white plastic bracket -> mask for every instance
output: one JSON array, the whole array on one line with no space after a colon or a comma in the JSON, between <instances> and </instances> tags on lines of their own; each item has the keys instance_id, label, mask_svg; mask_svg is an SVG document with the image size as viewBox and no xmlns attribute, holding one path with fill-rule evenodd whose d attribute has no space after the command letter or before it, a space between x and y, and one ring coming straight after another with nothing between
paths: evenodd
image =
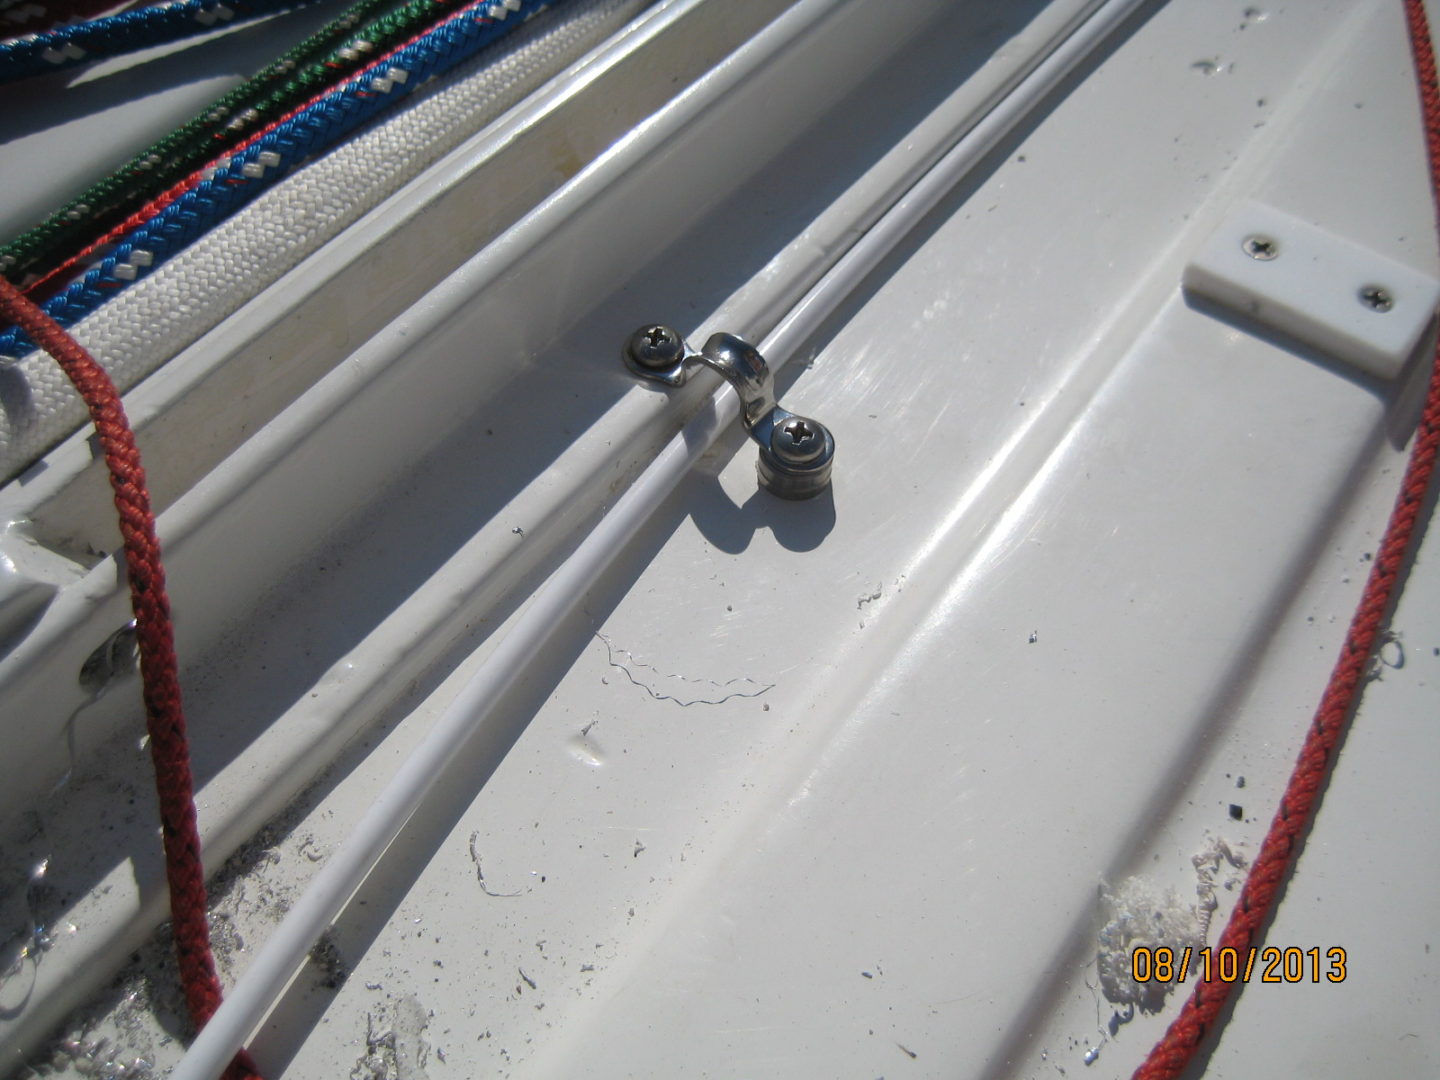
<instances>
[{"instance_id":1,"label":"white plastic bracket","mask_svg":"<svg viewBox=\"0 0 1440 1080\"><path fill-rule=\"evenodd\" d=\"M31 540L20 522L0 521L0 659L10 652L25 636L64 586L79 580L86 569L45 549Z\"/></svg>"},{"instance_id":2,"label":"white plastic bracket","mask_svg":"<svg viewBox=\"0 0 1440 1080\"><path fill-rule=\"evenodd\" d=\"M1312 346L1328 356L1388 382L1398 376L1431 321L1440 298L1440 281L1358 244L1265 205L1253 202L1241 205L1203 245L1183 271L1184 289L1240 314L1252 322Z\"/></svg>"}]
</instances>

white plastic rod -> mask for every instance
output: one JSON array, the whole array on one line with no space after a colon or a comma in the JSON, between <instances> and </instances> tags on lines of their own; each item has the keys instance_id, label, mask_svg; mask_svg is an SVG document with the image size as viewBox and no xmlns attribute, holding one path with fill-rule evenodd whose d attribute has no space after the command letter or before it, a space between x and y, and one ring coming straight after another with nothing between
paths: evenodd
<instances>
[{"instance_id":1,"label":"white plastic rod","mask_svg":"<svg viewBox=\"0 0 1440 1080\"><path fill-rule=\"evenodd\" d=\"M171 1080L214 1080L283 990L321 933L328 927L412 815L457 748L488 715L491 707L514 683L576 603L719 434L738 419L738 399L727 385L666 447L547 582L504 640L454 699L284 919L173 1072Z\"/></svg>"},{"instance_id":2,"label":"white plastic rod","mask_svg":"<svg viewBox=\"0 0 1440 1080\"><path fill-rule=\"evenodd\" d=\"M710 397L545 584L497 648L454 699L287 915L172 1073L172 1080L215 1080L285 988L315 942L337 916L423 800L457 748L485 721L496 701L511 687L556 628L718 436L738 419L738 399L727 384ZM1145 0L1110 0L1104 3L914 184L835 264L785 317L759 347L773 371L778 371L877 265L1022 118Z\"/></svg>"},{"instance_id":3,"label":"white plastic rod","mask_svg":"<svg viewBox=\"0 0 1440 1080\"><path fill-rule=\"evenodd\" d=\"M901 195L872 228L863 234L779 323L760 350L775 369L817 331L845 297L852 293L886 256L1049 93L1146 1L1142 0L1106 0L1063 41Z\"/></svg>"}]
</instances>

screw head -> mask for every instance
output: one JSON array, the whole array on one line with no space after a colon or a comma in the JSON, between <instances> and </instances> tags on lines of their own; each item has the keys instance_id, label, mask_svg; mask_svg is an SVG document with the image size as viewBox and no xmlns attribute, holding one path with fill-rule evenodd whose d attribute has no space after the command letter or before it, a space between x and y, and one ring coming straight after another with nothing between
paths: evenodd
<instances>
[{"instance_id":1,"label":"screw head","mask_svg":"<svg viewBox=\"0 0 1440 1080\"><path fill-rule=\"evenodd\" d=\"M1358 295L1361 302L1367 307L1376 312L1381 313L1390 311L1394 305L1393 295L1384 287L1376 285L1366 285L1360 289Z\"/></svg>"},{"instance_id":2,"label":"screw head","mask_svg":"<svg viewBox=\"0 0 1440 1080\"><path fill-rule=\"evenodd\" d=\"M771 451L779 461L791 465L805 465L817 460L824 452L826 444L824 428L816 422L800 416L791 416L772 429L770 440Z\"/></svg>"},{"instance_id":3,"label":"screw head","mask_svg":"<svg viewBox=\"0 0 1440 1080\"><path fill-rule=\"evenodd\" d=\"M1242 249L1250 257L1258 261L1271 261L1277 257L1280 249L1277 241L1270 237L1256 234L1252 234L1242 241Z\"/></svg>"},{"instance_id":4,"label":"screw head","mask_svg":"<svg viewBox=\"0 0 1440 1080\"><path fill-rule=\"evenodd\" d=\"M626 344L626 356L636 365L647 370L661 371L672 368L681 363L685 355L684 341L672 327L658 324L650 324L637 329Z\"/></svg>"}]
</instances>

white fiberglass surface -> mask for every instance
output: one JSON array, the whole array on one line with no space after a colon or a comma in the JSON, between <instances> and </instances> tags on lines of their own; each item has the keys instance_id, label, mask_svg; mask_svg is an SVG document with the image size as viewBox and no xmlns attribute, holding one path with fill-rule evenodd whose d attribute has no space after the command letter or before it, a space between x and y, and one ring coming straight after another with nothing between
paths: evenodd
<instances>
[{"instance_id":1,"label":"white fiberglass surface","mask_svg":"<svg viewBox=\"0 0 1440 1080\"><path fill-rule=\"evenodd\" d=\"M519 711L544 704L477 797L458 778L361 897L393 912L335 928L335 948L359 959L344 990L297 989L257 1045L283 1056L302 1012L326 1018L290 1065L301 1076L355 1045L359 1017L469 1069L545 1075L801 1075L1040 1075L1097 1061L1112 1075L1131 1068L1162 1024L1158 1016L1113 1026L1093 970L1102 888L1136 873L1194 895L1193 857L1221 840L1242 859L1253 854L1327 669L1374 537L1358 511L1383 512L1401 407L1391 390L1192 308L1177 288L1185 258L1232 196L1284 193L1285 143L1335 118L1324 93L1295 102L1271 89L1273 132L1257 126L1255 90L1176 62L1219 18L1191 6L1161 10L1112 61L898 261L803 368L782 378L782 400L831 424L840 446L833 496L810 505L780 505L755 491L749 448L735 438L674 499L621 567L558 636L561 651L516 694ZM1403 47L1399 21L1376 8L1343 22L1280 12L1222 40L1288 62L1297 81L1329 54L1390 87L1387 109L1414 118L1400 66L1365 71L1353 57ZM1342 184L1312 162L1308 195L1340 230L1376 235ZM1418 146L1387 125L1414 174L1398 172L1383 215L1402 202L1422 221L1427 198ZM1173 146L1176 133L1235 158L1234 181L1219 187ZM1399 1037L1421 1026L1429 996L1390 999L1377 1035ZM1434 271L1429 237L1379 244ZM1087 122L1087 109L1113 117L1118 94L1134 112L1113 128ZM1140 104L1122 86L1144 76L1167 92ZM1098 235L1086 245L1065 242L1080 222ZM1334 77L1329 94L1351 99L1356 86ZM495 766L483 745L473 750L477 772ZM1061 160L1070 192L1055 191Z\"/></svg>"},{"instance_id":2,"label":"white fiberglass surface","mask_svg":"<svg viewBox=\"0 0 1440 1080\"><path fill-rule=\"evenodd\" d=\"M1168 1020L1107 1001L1094 964L1108 890L1132 878L1196 904L1197 854L1253 856L1337 647L1393 489L1412 403L1402 390L1192 301L1179 287L1187 261L1239 200L1262 200L1434 277L1437 261L1403 29L1395 4L1318 4L1280 9L1173 2L1147 11L1112 52L953 195L782 374L780 401L831 426L838 444L833 491L811 503L782 503L755 489L753 449L736 430L707 456L498 705L503 722L470 740L253 1043L267 1076L1023 1076L1128 1074ZM1435 970L1427 950L1435 860L1401 852L1393 820L1416 842L1437 808L1423 772L1436 702L1431 559L1421 555L1422 588L1397 613L1404 663L1391 648L1269 941L1281 946L1349 948L1351 979L1337 985L1248 987L1212 1064L1212 1075L1423 1075L1437 1063ZM227 980L243 972L247 957L516 616L507 602L486 615L498 628L446 681L401 700L414 712L358 739L221 890ZM553 348L613 365L624 330L643 321L697 319L674 306L722 271L672 260L664 283L620 289L608 313ZM361 553L405 559L404 530L376 513L325 573ZM325 628L322 610L268 626L279 662ZM412 530L440 520L420 473L407 497ZM498 522L512 545L576 517ZM457 343L484 330L459 312L438 340ZM460 498L458 455L429 480ZM234 694L216 669L196 693L203 702ZM367 647L409 647L381 623ZM1218 855L1219 921L1233 895ZM526 370L547 378L557 364L542 350ZM171 1062L175 1047L122 1024ZM1383 177L1353 164L1356 154L1389 163ZM483 460L488 437L452 442ZM592 334L613 322L616 334L588 353ZM376 578L404 570L373 558Z\"/></svg>"},{"instance_id":3,"label":"white fiberglass surface","mask_svg":"<svg viewBox=\"0 0 1440 1080\"><path fill-rule=\"evenodd\" d=\"M779 208L803 222L950 87L930 84L921 68L903 74L893 51L914 39L887 39L878 54L859 47L879 13L861 6L811 3L792 20L811 55L841 47L857 61L836 77L812 65L773 65L761 73L795 93L794 115L766 117L771 144L740 171L751 177L738 192L733 170L704 177L704 200L721 204L688 235L712 254L682 283L664 257L670 220L641 217L619 237L601 221L656 190L677 207L700 196L695 174L730 151L712 140L685 173L662 158L637 192L608 190L628 147L623 145L462 275L431 295L162 518L186 675L196 758L208 852L216 862L284 803L359 731L406 708L437 662L483 637L536 581L536 570L646 456L677 410L612 367L614 336L630 317L606 295L618 251L662 260L636 263L628 287L659 307L721 296L790 235L763 222ZM22 731L47 743L56 777L63 772L69 732L106 782L78 778L38 803L40 824L101 814L113 787L135 811L110 818L94 859L57 861L49 870L45 894L87 932L63 938L47 953L15 1022L21 1041L81 987L141 941L162 903L148 858L113 856L145 842L143 756L128 731L106 741L105 731L126 710L119 694L108 694L68 726L75 705L55 700L45 665L66 681L87 649L87 630L123 619L124 599L104 561L65 598L72 625L47 624L53 650L27 643L44 664L9 666L55 714L55 724ZM931 69L964 41L969 72L1002 82L1071 18L1065 11L992 71L987 59L1005 33L1023 30L1028 9L973 25L970 14L930 6L949 34L921 50ZM706 124L661 126L662 146L680 129L692 145L717 131L728 141L752 138L757 127L736 124L733 105L700 100L695 110ZM769 85L732 60L718 74L744 86L741 108ZM817 114L868 141L839 143L802 122ZM25 831L24 849L40 858L52 839L44 827ZM556 327L598 301L600 306L555 341ZM493 284L497 265L508 271L473 304L476 279ZM445 426L469 411L469 427L446 437ZM24 919L24 881L11 895ZM758 201L776 176L789 183ZM25 774L44 790L43 767ZM357 496L371 505L351 517ZM550 237L556 217L566 235Z\"/></svg>"}]
</instances>

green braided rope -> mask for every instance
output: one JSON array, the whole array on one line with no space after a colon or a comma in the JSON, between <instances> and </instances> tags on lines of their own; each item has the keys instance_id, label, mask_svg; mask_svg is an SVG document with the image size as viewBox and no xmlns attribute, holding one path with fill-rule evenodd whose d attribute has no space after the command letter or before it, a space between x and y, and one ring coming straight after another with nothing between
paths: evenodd
<instances>
[{"instance_id":1,"label":"green braided rope","mask_svg":"<svg viewBox=\"0 0 1440 1080\"><path fill-rule=\"evenodd\" d=\"M0 272L17 284L32 276L42 276L62 264L86 243L123 221L126 216L235 145L250 132L298 106L395 45L401 44L446 14L453 0L414 0L379 18L377 14L394 5L395 0L360 0L353 7L203 111L0 250Z\"/></svg>"}]
</instances>

